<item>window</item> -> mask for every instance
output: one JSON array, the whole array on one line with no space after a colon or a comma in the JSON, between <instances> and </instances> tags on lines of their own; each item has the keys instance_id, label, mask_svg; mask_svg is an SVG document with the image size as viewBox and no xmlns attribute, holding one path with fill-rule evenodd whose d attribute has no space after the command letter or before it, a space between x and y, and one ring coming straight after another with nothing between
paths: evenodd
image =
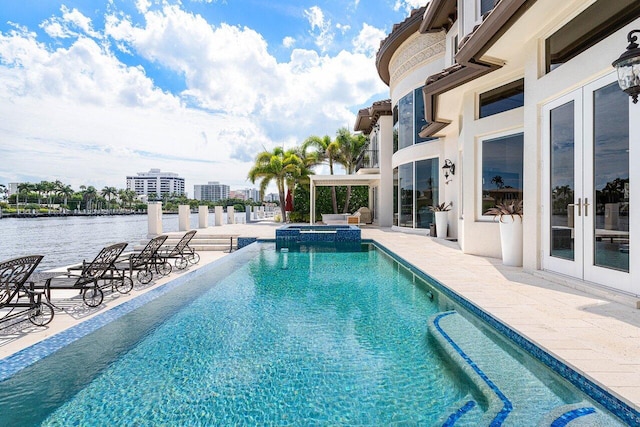
<instances>
[{"instance_id":1,"label":"window","mask_svg":"<svg viewBox=\"0 0 640 427\"><path fill-rule=\"evenodd\" d=\"M479 119L524 106L524 79L521 79L479 95Z\"/></svg>"},{"instance_id":2,"label":"window","mask_svg":"<svg viewBox=\"0 0 640 427\"><path fill-rule=\"evenodd\" d=\"M393 225L398 226L399 211L398 196L399 182L398 184L398 169L397 167L393 169Z\"/></svg>"},{"instance_id":3,"label":"window","mask_svg":"<svg viewBox=\"0 0 640 427\"><path fill-rule=\"evenodd\" d=\"M396 104L393 109L393 153L397 152L398 150L398 107Z\"/></svg>"},{"instance_id":4,"label":"window","mask_svg":"<svg viewBox=\"0 0 640 427\"><path fill-rule=\"evenodd\" d=\"M523 133L511 135L482 141L482 165L481 169L482 195L482 214L492 207L499 203L506 203L517 200L522 200L523 188Z\"/></svg>"},{"instance_id":5,"label":"window","mask_svg":"<svg viewBox=\"0 0 640 427\"><path fill-rule=\"evenodd\" d=\"M422 87L411 92L399 100L393 111L394 117L394 142L393 153L400 149L406 148L414 144L429 141L437 138L432 137L426 138L422 138L418 135L422 128L428 124L425 118L424 98L422 92Z\"/></svg>"},{"instance_id":6,"label":"window","mask_svg":"<svg viewBox=\"0 0 640 427\"><path fill-rule=\"evenodd\" d=\"M427 121L425 120L425 116L424 99L423 95L422 88L419 88L414 91L415 107L415 120L414 133L415 143L425 142L434 138L423 138L419 136L419 133L423 127L427 125Z\"/></svg>"},{"instance_id":7,"label":"window","mask_svg":"<svg viewBox=\"0 0 640 427\"><path fill-rule=\"evenodd\" d=\"M404 227L413 227L413 212L414 200L413 163L410 163L399 166L399 197L400 205L399 226Z\"/></svg>"},{"instance_id":8,"label":"window","mask_svg":"<svg viewBox=\"0 0 640 427\"><path fill-rule=\"evenodd\" d=\"M434 219L433 214L428 207L438 203L439 198L438 158L433 158L404 164L394 169L394 225L410 228L429 228Z\"/></svg>"},{"instance_id":9,"label":"window","mask_svg":"<svg viewBox=\"0 0 640 427\"><path fill-rule=\"evenodd\" d=\"M483 16L494 8L496 0L480 0L480 15Z\"/></svg>"},{"instance_id":10,"label":"window","mask_svg":"<svg viewBox=\"0 0 640 427\"><path fill-rule=\"evenodd\" d=\"M399 100L398 105L399 124L398 135L398 149L402 149L411 146L413 143L413 124L414 110L413 93L410 93Z\"/></svg>"},{"instance_id":11,"label":"window","mask_svg":"<svg viewBox=\"0 0 640 427\"><path fill-rule=\"evenodd\" d=\"M591 47L622 27L637 18L640 13L640 3L636 0L601 0L597 1L552 35L545 40L545 47L546 72L548 73Z\"/></svg>"},{"instance_id":12,"label":"window","mask_svg":"<svg viewBox=\"0 0 640 427\"><path fill-rule=\"evenodd\" d=\"M416 177L416 228L429 228L434 221L434 214L430 211L429 207L438 203L439 198L438 191L438 158L433 159L422 160L415 163Z\"/></svg>"}]
</instances>

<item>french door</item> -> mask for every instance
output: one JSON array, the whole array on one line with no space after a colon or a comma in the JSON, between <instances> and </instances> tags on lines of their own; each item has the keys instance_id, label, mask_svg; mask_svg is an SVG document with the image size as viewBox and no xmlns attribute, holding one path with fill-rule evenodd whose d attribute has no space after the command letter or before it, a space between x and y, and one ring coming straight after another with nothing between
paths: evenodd
<instances>
[{"instance_id":1,"label":"french door","mask_svg":"<svg viewBox=\"0 0 640 427\"><path fill-rule=\"evenodd\" d=\"M640 294L640 289L632 284L633 259L638 259L632 236L637 232L631 224L632 215L630 185L630 135L637 140L637 125L630 120L632 110L638 114L627 95L618 88L615 74L611 74L543 106L544 170L543 201L543 268L634 294Z\"/></svg>"}]
</instances>

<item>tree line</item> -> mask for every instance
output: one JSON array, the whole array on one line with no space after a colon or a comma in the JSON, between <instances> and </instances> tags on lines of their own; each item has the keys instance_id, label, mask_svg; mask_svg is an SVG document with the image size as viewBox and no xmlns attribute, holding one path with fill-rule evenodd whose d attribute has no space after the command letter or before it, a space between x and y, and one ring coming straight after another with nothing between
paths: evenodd
<instances>
[{"instance_id":1,"label":"tree line","mask_svg":"<svg viewBox=\"0 0 640 427\"><path fill-rule=\"evenodd\" d=\"M120 189L110 186L106 186L100 190L93 186L81 185L76 192L71 186L58 180L52 182L44 181L37 183L24 182L17 185L18 192L9 196L7 187L0 183L0 207L7 212L41 211L48 212L67 212L72 211L90 212L103 211L112 212L125 210L130 211L146 211L147 204L140 201L135 191L128 189ZM222 200L215 202L205 202L174 193L160 195L153 193L148 195L148 200L161 200L165 211L176 211L179 205L188 205L195 209L201 205L213 206L218 205L225 206L234 205L236 211L244 211L245 205L250 204L260 205L262 203L235 199Z\"/></svg>"},{"instance_id":2,"label":"tree line","mask_svg":"<svg viewBox=\"0 0 640 427\"><path fill-rule=\"evenodd\" d=\"M260 180L260 190L262 195L269 185L274 183L278 190L282 218L286 218L286 190L293 195L293 212L299 214L289 219L293 221L305 220L310 215L308 203L299 203L308 199L310 188L310 175L314 174L313 168L322 164L328 164L330 174L334 175L334 167L339 164L344 168L346 175L355 173L358 162L362 157L368 146L368 138L362 134L352 134L346 127L338 129L335 139L328 136L310 136L300 145L286 150L279 146L270 151L263 151L257 155L255 163L248 173L248 177L252 183ZM318 207L316 213L329 213L328 208L334 213L347 213L367 203L361 196L362 190L358 191L358 206L352 206L352 196L353 190L351 186L346 186L343 192L340 188L330 187L330 206L325 206L326 201L321 198L321 190L318 195Z\"/></svg>"}]
</instances>

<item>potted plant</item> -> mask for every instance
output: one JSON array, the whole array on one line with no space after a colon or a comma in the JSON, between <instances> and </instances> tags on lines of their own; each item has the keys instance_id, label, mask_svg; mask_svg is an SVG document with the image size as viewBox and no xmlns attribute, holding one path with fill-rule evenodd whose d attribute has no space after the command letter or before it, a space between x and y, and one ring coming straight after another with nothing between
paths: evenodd
<instances>
[{"instance_id":1,"label":"potted plant","mask_svg":"<svg viewBox=\"0 0 640 427\"><path fill-rule=\"evenodd\" d=\"M440 204L436 204L429 207L430 211L434 212L436 227L436 234L437 238L446 238L447 234L448 221L447 220L448 212L452 206L452 202L446 203L444 202Z\"/></svg>"},{"instance_id":2,"label":"potted plant","mask_svg":"<svg viewBox=\"0 0 640 427\"><path fill-rule=\"evenodd\" d=\"M501 245L503 264L510 266L522 266L523 242L522 224L523 208L523 200L509 202L500 203L486 211L484 215L492 215L499 220L500 226L500 231Z\"/></svg>"}]
</instances>

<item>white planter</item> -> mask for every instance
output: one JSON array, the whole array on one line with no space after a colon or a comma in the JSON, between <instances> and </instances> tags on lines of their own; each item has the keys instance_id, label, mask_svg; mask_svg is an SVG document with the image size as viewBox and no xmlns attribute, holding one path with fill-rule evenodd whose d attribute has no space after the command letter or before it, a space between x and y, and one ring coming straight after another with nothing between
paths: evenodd
<instances>
[{"instance_id":1,"label":"white planter","mask_svg":"<svg viewBox=\"0 0 640 427\"><path fill-rule=\"evenodd\" d=\"M522 266L523 246L523 235L522 218L518 216L503 216L503 217L500 223L500 230L501 244L503 264L509 266Z\"/></svg>"},{"instance_id":2,"label":"white planter","mask_svg":"<svg viewBox=\"0 0 640 427\"><path fill-rule=\"evenodd\" d=\"M437 238L443 239L447 237L448 217L448 211L436 211L434 213L436 225L436 232Z\"/></svg>"}]
</instances>

